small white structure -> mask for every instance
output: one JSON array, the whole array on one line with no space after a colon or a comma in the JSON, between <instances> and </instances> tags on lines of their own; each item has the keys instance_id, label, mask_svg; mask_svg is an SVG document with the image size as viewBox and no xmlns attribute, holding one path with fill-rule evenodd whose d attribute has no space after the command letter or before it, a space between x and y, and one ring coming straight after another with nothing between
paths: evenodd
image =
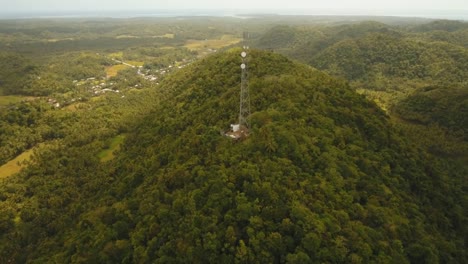
<instances>
[{"instance_id":1,"label":"small white structure","mask_svg":"<svg viewBox=\"0 0 468 264\"><path fill-rule=\"evenodd\" d=\"M234 132L238 132L240 129L240 124L231 124L232 131Z\"/></svg>"}]
</instances>

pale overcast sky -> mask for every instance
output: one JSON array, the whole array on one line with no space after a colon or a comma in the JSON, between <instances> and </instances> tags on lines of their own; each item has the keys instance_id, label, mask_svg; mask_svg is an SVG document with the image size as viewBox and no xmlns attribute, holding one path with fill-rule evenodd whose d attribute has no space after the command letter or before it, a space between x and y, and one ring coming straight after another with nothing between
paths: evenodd
<instances>
[{"instance_id":1,"label":"pale overcast sky","mask_svg":"<svg viewBox=\"0 0 468 264\"><path fill-rule=\"evenodd\" d=\"M384 9L397 10L468 10L468 0L319 0L286 0L282 1L270 0L239 0L235 1L231 0L0 0L0 6L3 12L24 12L47 11L94 11L117 10L147 10L180 9L232 9L255 10L265 9L270 10L277 9L281 10L288 9L363 9L369 10L374 9L382 10Z\"/></svg>"}]
</instances>

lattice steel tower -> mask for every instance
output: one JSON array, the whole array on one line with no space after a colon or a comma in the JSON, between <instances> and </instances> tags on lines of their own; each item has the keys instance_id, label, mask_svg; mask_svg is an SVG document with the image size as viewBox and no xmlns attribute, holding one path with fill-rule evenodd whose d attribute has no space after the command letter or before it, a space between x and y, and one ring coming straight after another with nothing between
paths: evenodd
<instances>
[{"instance_id":1,"label":"lattice steel tower","mask_svg":"<svg viewBox=\"0 0 468 264\"><path fill-rule=\"evenodd\" d=\"M239 117L238 124L231 124L232 131L226 132L225 135L232 138L238 140L246 137L249 135L250 121L249 123L250 109L250 99L248 81L248 58L247 53L248 47L244 46L241 54L242 62L240 66L241 70L241 89L240 94Z\"/></svg>"},{"instance_id":2,"label":"lattice steel tower","mask_svg":"<svg viewBox=\"0 0 468 264\"><path fill-rule=\"evenodd\" d=\"M239 125L241 130L250 128L249 115L250 117L250 99L248 81L248 60L247 53L248 47L244 46L244 50L241 53L242 60L241 69L241 83L240 102L239 121Z\"/></svg>"}]
</instances>

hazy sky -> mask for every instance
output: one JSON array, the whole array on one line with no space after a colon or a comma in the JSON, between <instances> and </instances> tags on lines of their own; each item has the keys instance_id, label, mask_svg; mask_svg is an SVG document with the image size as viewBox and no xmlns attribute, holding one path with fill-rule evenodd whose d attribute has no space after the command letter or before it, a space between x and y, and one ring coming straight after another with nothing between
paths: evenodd
<instances>
[{"instance_id":1,"label":"hazy sky","mask_svg":"<svg viewBox=\"0 0 468 264\"><path fill-rule=\"evenodd\" d=\"M387 9L400 10L404 9L417 10L468 10L468 0L319 0L286 0L282 1L270 0L160 0L0 0L0 7L3 12L23 12L46 11L94 11L117 10L147 10L180 9L238 9L253 10L266 9L270 10L277 9L367 9Z\"/></svg>"}]
</instances>

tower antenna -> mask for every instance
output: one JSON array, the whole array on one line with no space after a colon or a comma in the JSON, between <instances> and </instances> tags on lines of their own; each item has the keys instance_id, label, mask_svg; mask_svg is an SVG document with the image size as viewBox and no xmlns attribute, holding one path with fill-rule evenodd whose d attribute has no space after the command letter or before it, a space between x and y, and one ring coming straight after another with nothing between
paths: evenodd
<instances>
[{"instance_id":1,"label":"tower antenna","mask_svg":"<svg viewBox=\"0 0 468 264\"><path fill-rule=\"evenodd\" d=\"M241 128L250 129L249 115L250 117L250 99L248 83L248 76L247 51L248 47L244 45L244 49L241 53L242 60L241 69L241 82L240 103L239 120L239 124Z\"/></svg>"},{"instance_id":2,"label":"tower antenna","mask_svg":"<svg viewBox=\"0 0 468 264\"><path fill-rule=\"evenodd\" d=\"M234 139L238 139L247 137L249 133L250 125L250 121L249 119L251 111L250 110L250 100L248 80L248 51L249 47L244 45L241 54L242 62L240 66L241 70L241 87L240 94L239 115L238 124L231 124L232 130L224 134Z\"/></svg>"}]
</instances>

